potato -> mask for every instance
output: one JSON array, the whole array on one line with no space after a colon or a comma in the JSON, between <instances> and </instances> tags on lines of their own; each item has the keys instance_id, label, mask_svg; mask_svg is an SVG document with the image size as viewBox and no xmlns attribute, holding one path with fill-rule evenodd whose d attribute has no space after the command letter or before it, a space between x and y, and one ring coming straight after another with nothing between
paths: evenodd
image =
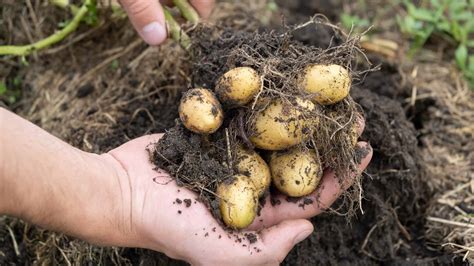
<instances>
[{"instance_id":1,"label":"potato","mask_svg":"<svg viewBox=\"0 0 474 266\"><path fill-rule=\"evenodd\" d=\"M259 76L257 72L253 69L249 67L237 67L226 72L218 81L215 90L220 100L225 104L242 106L250 102L255 96L259 91L261 87L261 81Z\"/></svg>"},{"instance_id":2,"label":"potato","mask_svg":"<svg viewBox=\"0 0 474 266\"><path fill-rule=\"evenodd\" d=\"M311 65L306 68L303 75L300 79L300 85L306 93L314 94L314 101L323 105L327 105L336 103L348 96L351 84L351 81L348 70L339 65L332 64L330 65Z\"/></svg>"},{"instance_id":3,"label":"potato","mask_svg":"<svg viewBox=\"0 0 474 266\"><path fill-rule=\"evenodd\" d=\"M285 152L278 152L273 154L270 161L270 168L271 170L273 183L280 192L292 197L301 197L312 193L316 188L320 181L322 174L321 164L318 155L312 150L303 150L300 148L294 148Z\"/></svg>"},{"instance_id":4,"label":"potato","mask_svg":"<svg viewBox=\"0 0 474 266\"><path fill-rule=\"evenodd\" d=\"M258 153L252 150L247 150L242 147L238 147L236 151L236 167L239 173L243 174L248 176L254 185L256 189L256 196L259 197L263 195L266 190L270 185L271 181L271 177L270 170L267 164Z\"/></svg>"},{"instance_id":5,"label":"potato","mask_svg":"<svg viewBox=\"0 0 474 266\"><path fill-rule=\"evenodd\" d=\"M196 89L191 89L186 92L181 99L179 107L179 115L181 120L186 128L196 133L205 134L209 134L215 132L221 125L223 121L224 115L221 105L212 92L204 88L194 88Z\"/></svg>"},{"instance_id":6,"label":"potato","mask_svg":"<svg viewBox=\"0 0 474 266\"><path fill-rule=\"evenodd\" d=\"M257 203L256 190L254 185L247 176L241 175L235 175L231 180L225 181L219 185L216 192L220 200L219 202L220 212L225 224L234 229L241 229L250 225L256 216L257 208Z\"/></svg>"},{"instance_id":7,"label":"potato","mask_svg":"<svg viewBox=\"0 0 474 266\"><path fill-rule=\"evenodd\" d=\"M256 115L254 119L253 133L249 138L256 147L267 150L283 150L295 145L301 143L308 134L309 128L315 126L315 120L309 122L302 112L312 112L316 108L310 100L296 99L296 107L289 104L284 104L280 98L272 101L264 110Z\"/></svg>"}]
</instances>

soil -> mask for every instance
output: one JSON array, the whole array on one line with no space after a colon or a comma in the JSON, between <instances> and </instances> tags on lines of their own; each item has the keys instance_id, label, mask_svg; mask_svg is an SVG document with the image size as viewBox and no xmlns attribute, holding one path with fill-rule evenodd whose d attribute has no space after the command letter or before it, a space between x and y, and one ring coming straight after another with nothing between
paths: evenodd
<instances>
[{"instance_id":1,"label":"soil","mask_svg":"<svg viewBox=\"0 0 474 266\"><path fill-rule=\"evenodd\" d=\"M366 77L352 89L351 94L365 112L366 127L361 139L369 142L374 150L373 159L362 179L363 196L360 212L349 221L344 217L328 213L311 219L316 229L309 238L296 246L284 261L285 265L349 265L412 264L431 265L462 264L462 258L452 253L444 253L429 246L426 237L425 218L432 200L435 195L433 181L429 179L438 172L450 173L440 166L449 164L449 159L427 163L423 156L436 159L421 148L437 143L427 135L452 120L448 109L432 109L435 105L439 108L447 108L442 98L427 98L418 102L414 107L407 107L405 99L412 92L399 66L373 55L369 57L375 65L381 63L381 71L368 73ZM8 82L18 75L24 78L23 101L10 107L54 134L82 149L95 152L105 152L131 139L145 134L163 132L176 124L178 102L182 91L186 89L191 68L180 52L173 53L172 45L167 43L165 52L139 45L117 61L123 66L143 55L154 58L129 65L118 71L108 70L88 82L80 82L69 73L72 69L83 74L90 68L108 59L101 54L110 49L124 49L134 41L134 32L123 24L114 22L101 27L99 31L90 35L84 45L75 47L77 56L70 60L71 55L67 48L53 56L44 55L41 59L48 61L46 65L34 64L29 73L21 72L17 64L10 70L4 65L1 73L6 73ZM173 260L160 253L138 249L99 248L61 235L40 230L14 219L0 218L0 264L66 264L65 256L71 263L86 264L185 265L184 262ZM331 18L337 18L335 12L341 9L336 1L299 1L280 1L283 12L288 12L288 23L301 22L317 11L322 11ZM324 48L331 40L330 35L319 28L295 32L295 38L308 45ZM224 24L254 31L255 21L246 24L245 15L240 19L225 17L229 12L221 12ZM176 199L182 206L192 208L191 199ZM21 256L16 256L10 230L15 237ZM112 40L108 47L97 47L101 40ZM449 128L442 135L458 139ZM449 144L451 149L462 149L446 139L441 139ZM467 154L470 143L467 137L463 141ZM102 92L105 87L113 92L112 96ZM44 74L44 80L38 79L39 73ZM246 236L249 242L253 241L254 236ZM272 199L271 204L276 205L281 203ZM28 37L24 36L18 40L28 41ZM179 58L170 62L166 57ZM196 83L204 84L195 76ZM465 173L472 168L462 168ZM224 169L212 168L223 173ZM90 132L99 132L91 137Z\"/></svg>"}]
</instances>

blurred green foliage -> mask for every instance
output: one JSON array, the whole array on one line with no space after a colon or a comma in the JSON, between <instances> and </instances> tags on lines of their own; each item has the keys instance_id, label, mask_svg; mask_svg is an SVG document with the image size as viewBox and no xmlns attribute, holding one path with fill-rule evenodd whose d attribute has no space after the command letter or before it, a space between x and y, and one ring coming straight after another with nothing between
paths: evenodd
<instances>
[{"instance_id":1,"label":"blurred green foliage","mask_svg":"<svg viewBox=\"0 0 474 266\"><path fill-rule=\"evenodd\" d=\"M449 42L455 44L456 48L454 55L454 59L456 64L470 84L472 89L474 88L474 0L422 0L417 6L411 1L404 0L403 5L407 11L406 15L397 17L398 23L403 33L412 38L412 43L409 52L409 56L413 56L427 41L431 36L435 34L444 38Z\"/></svg>"}]
</instances>

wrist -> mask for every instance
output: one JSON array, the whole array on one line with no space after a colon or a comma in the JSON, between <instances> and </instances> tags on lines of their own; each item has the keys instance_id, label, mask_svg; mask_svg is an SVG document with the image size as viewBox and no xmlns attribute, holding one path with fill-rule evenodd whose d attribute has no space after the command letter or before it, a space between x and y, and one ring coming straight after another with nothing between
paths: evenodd
<instances>
[{"instance_id":1,"label":"wrist","mask_svg":"<svg viewBox=\"0 0 474 266\"><path fill-rule=\"evenodd\" d=\"M98 155L84 152L84 166L90 168L90 175L86 175L82 181L78 185L83 187L81 194L77 194L72 198L75 202L72 203L83 207L70 209L73 213L68 215L74 217L69 227L75 231L67 230L70 234L92 243L103 245L122 246L137 247L139 239L136 226L133 222L133 206L131 185L128 175L126 171L115 158L108 154ZM76 199L82 199L79 203Z\"/></svg>"}]
</instances>

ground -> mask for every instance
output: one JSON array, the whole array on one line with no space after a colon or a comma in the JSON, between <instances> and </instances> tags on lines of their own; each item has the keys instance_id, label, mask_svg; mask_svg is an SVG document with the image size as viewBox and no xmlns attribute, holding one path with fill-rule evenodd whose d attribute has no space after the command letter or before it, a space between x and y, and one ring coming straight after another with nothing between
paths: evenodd
<instances>
[{"instance_id":1,"label":"ground","mask_svg":"<svg viewBox=\"0 0 474 266\"><path fill-rule=\"evenodd\" d=\"M279 27L283 12L287 23L299 23L316 13L323 13L331 20L338 21L342 12L370 17L375 28L368 36L396 41L396 54L381 53L375 49L367 49L373 65L380 65L380 71L370 73L352 89L351 95L364 108L367 125L362 139L370 142L374 150L373 160L363 177L363 198L361 210L348 222L345 217L329 213L314 217L315 233L301 243L289 254L284 263L290 265L331 264L464 264L474 257L472 230L455 224L472 225L474 183L474 141L474 95L450 60L450 47L433 40L411 60L403 55L410 45L397 29L395 19L387 19L388 14L399 11L399 6L388 1L362 1L365 5L343 4L339 1L278 1L278 9L264 1L253 1L249 3L219 3L212 20L239 30L250 30ZM11 88L18 89L22 97L18 100L2 99L7 107L75 146L90 152L105 152L130 139L149 133L161 132L173 126L177 113L177 102L183 90L187 88L193 68L186 54L171 40L160 47L148 47L139 39L125 19L104 19L95 27L83 26L71 37L55 47L28 58L28 67L15 58L0 58L0 77ZM0 264L61 264L110 263L119 264L172 265L182 263L155 252L133 249L96 247L61 234L44 231L14 218L2 217L0 221ZM1 0L2 23L9 26L0 28L0 43L26 43L44 36L69 16L64 11L45 5L46 1L37 1L29 5L16 5L14 0ZM322 45L329 39L324 30L312 29L295 33L295 38L308 45ZM100 16L110 18L110 11L101 11Z\"/></svg>"}]
</instances>

